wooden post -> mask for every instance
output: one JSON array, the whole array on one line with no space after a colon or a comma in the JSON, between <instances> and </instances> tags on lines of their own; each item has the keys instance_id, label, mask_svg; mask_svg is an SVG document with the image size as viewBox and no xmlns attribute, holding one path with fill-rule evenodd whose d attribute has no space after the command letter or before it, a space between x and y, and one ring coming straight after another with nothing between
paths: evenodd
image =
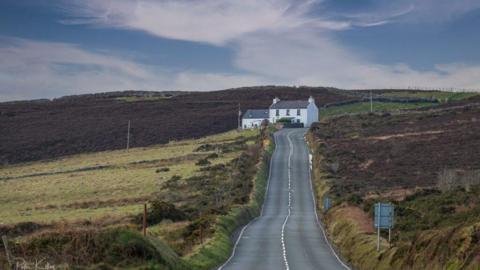
<instances>
[{"instance_id":1,"label":"wooden post","mask_svg":"<svg viewBox=\"0 0 480 270\"><path fill-rule=\"evenodd\" d=\"M145 203L144 206L143 224L143 234L144 238L146 236L147 226L147 203Z\"/></svg>"},{"instance_id":2,"label":"wooden post","mask_svg":"<svg viewBox=\"0 0 480 270\"><path fill-rule=\"evenodd\" d=\"M9 266L9 269L13 269L13 266L12 257L9 250L8 245L8 240L6 235L2 236L2 238L4 246L6 255Z\"/></svg>"},{"instance_id":3,"label":"wooden post","mask_svg":"<svg viewBox=\"0 0 480 270\"><path fill-rule=\"evenodd\" d=\"M381 251L380 250L380 228L381 220L380 222L381 216L381 203L378 204L377 222L377 252Z\"/></svg>"},{"instance_id":4,"label":"wooden post","mask_svg":"<svg viewBox=\"0 0 480 270\"><path fill-rule=\"evenodd\" d=\"M238 103L238 130L241 130L242 129L241 120L241 110L240 103Z\"/></svg>"},{"instance_id":5,"label":"wooden post","mask_svg":"<svg viewBox=\"0 0 480 270\"><path fill-rule=\"evenodd\" d=\"M390 246L391 238L391 228L389 228L388 242Z\"/></svg>"},{"instance_id":6,"label":"wooden post","mask_svg":"<svg viewBox=\"0 0 480 270\"><path fill-rule=\"evenodd\" d=\"M370 112L373 113L373 94L371 90L370 93Z\"/></svg>"},{"instance_id":7,"label":"wooden post","mask_svg":"<svg viewBox=\"0 0 480 270\"><path fill-rule=\"evenodd\" d=\"M127 135L127 144L126 149L128 153L130 141L130 120L128 120L128 124Z\"/></svg>"}]
</instances>

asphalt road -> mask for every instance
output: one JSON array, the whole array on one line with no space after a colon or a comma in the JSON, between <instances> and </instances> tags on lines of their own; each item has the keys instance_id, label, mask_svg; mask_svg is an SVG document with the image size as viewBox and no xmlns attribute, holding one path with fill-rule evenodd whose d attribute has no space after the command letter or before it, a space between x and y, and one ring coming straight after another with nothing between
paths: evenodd
<instances>
[{"instance_id":1,"label":"asphalt road","mask_svg":"<svg viewBox=\"0 0 480 270\"><path fill-rule=\"evenodd\" d=\"M268 190L261 216L253 221L242 230L235 246L232 256L219 270L269 270L290 269L294 270L323 269L327 270L348 269L337 257L327 242L320 226L317 221L310 178L308 147L304 139L305 129L284 129L275 133L276 149L272 158Z\"/></svg>"}]
</instances>

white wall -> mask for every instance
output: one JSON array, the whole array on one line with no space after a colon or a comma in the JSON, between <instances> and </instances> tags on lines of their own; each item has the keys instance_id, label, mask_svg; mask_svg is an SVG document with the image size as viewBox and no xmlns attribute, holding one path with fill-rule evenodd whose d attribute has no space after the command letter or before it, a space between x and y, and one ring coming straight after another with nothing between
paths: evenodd
<instances>
[{"instance_id":1,"label":"white wall","mask_svg":"<svg viewBox=\"0 0 480 270\"><path fill-rule=\"evenodd\" d=\"M272 123L276 123L279 119L284 118L294 118L294 122L297 122L297 120L300 120L300 123L304 123L305 127L310 127L313 122L317 122L318 120L318 109L315 103L310 103L307 107L306 109L300 109L300 116L297 115L297 109L290 109L290 115L287 115L287 109L278 109L279 111L279 116L276 115L276 113L277 109L269 109L269 113L270 117L269 121Z\"/></svg>"},{"instance_id":2,"label":"white wall","mask_svg":"<svg viewBox=\"0 0 480 270\"><path fill-rule=\"evenodd\" d=\"M312 123L317 122L318 122L319 118L319 113L318 108L315 103L310 103L307 108L307 113L308 115L306 123L305 121L305 126L308 127L310 127Z\"/></svg>"},{"instance_id":3,"label":"white wall","mask_svg":"<svg viewBox=\"0 0 480 270\"><path fill-rule=\"evenodd\" d=\"M294 122L297 122L297 120L300 120L300 123L306 123L307 121L307 109L300 109L300 115L297 115L297 109L290 109L290 115L287 115L287 109L278 109L279 111L279 116L276 115L276 113L277 109L269 109L270 121L272 123L276 123L279 119L284 118L294 118Z\"/></svg>"},{"instance_id":4,"label":"white wall","mask_svg":"<svg viewBox=\"0 0 480 270\"><path fill-rule=\"evenodd\" d=\"M266 119L242 119L242 128L244 129L248 129L260 127L261 123Z\"/></svg>"}]
</instances>

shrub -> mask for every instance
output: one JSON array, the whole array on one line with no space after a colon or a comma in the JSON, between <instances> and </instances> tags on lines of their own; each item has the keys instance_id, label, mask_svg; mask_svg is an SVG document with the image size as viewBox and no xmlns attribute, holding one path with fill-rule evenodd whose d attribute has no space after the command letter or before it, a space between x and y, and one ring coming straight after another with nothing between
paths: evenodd
<instances>
[{"instance_id":1,"label":"shrub","mask_svg":"<svg viewBox=\"0 0 480 270\"><path fill-rule=\"evenodd\" d=\"M171 178L164 183L162 184L161 189L164 190L176 187L178 186L178 181L182 179L182 177L178 175L173 175Z\"/></svg>"},{"instance_id":2,"label":"shrub","mask_svg":"<svg viewBox=\"0 0 480 270\"><path fill-rule=\"evenodd\" d=\"M156 173L165 172L167 172L171 170L167 167L162 167L164 168L158 168L156 171Z\"/></svg>"},{"instance_id":3,"label":"shrub","mask_svg":"<svg viewBox=\"0 0 480 270\"><path fill-rule=\"evenodd\" d=\"M206 159L201 159L196 162L195 165L200 166L206 166L211 164L211 163L208 159L204 158Z\"/></svg>"},{"instance_id":4,"label":"shrub","mask_svg":"<svg viewBox=\"0 0 480 270\"><path fill-rule=\"evenodd\" d=\"M279 123L290 123L293 121L291 119L287 118L282 118L276 121Z\"/></svg>"},{"instance_id":5,"label":"shrub","mask_svg":"<svg viewBox=\"0 0 480 270\"><path fill-rule=\"evenodd\" d=\"M360 206L362 204L363 200L361 196L357 194L350 194L347 198L347 202L351 203L349 204Z\"/></svg>"},{"instance_id":6,"label":"shrub","mask_svg":"<svg viewBox=\"0 0 480 270\"><path fill-rule=\"evenodd\" d=\"M173 204L160 200L154 200L151 204L150 210L148 214L148 224L157 224L166 219L174 221L179 221L187 219L187 215L182 211L176 208Z\"/></svg>"},{"instance_id":7,"label":"shrub","mask_svg":"<svg viewBox=\"0 0 480 270\"><path fill-rule=\"evenodd\" d=\"M214 159L219 157L220 156L216 153L213 153L209 155L205 158L208 159Z\"/></svg>"}]
</instances>

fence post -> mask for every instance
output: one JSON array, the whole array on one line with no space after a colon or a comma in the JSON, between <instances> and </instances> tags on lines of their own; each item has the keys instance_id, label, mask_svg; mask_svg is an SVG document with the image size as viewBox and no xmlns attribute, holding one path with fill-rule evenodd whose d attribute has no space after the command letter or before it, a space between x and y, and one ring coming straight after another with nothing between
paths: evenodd
<instances>
[{"instance_id":1,"label":"fence post","mask_svg":"<svg viewBox=\"0 0 480 270\"><path fill-rule=\"evenodd\" d=\"M381 205L379 202L378 206L377 221L377 252L381 251L380 250L380 225L381 213L380 215L381 211Z\"/></svg>"},{"instance_id":2,"label":"fence post","mask_svg":"<svg viewBox=\"0 0 480 270\"><path fill-rule=\"evenodd\" d=\"M13 269L13 266L12 257L9 250L8 245L8 240L6 235L2 236L2 238L4 246L6 255L9 266L9 269Z\"/></svg>"},{"instance_id":3,"label":"fence post","mask_svg":"<svg viewBox=\"0 0 480 270\"><path fill-rule=\"evenodd\" d=\"M146 236L147 224L147 203L145 203L144 206L143 224L143 234L144 238Z\"/></svg>"}]
</instances>

